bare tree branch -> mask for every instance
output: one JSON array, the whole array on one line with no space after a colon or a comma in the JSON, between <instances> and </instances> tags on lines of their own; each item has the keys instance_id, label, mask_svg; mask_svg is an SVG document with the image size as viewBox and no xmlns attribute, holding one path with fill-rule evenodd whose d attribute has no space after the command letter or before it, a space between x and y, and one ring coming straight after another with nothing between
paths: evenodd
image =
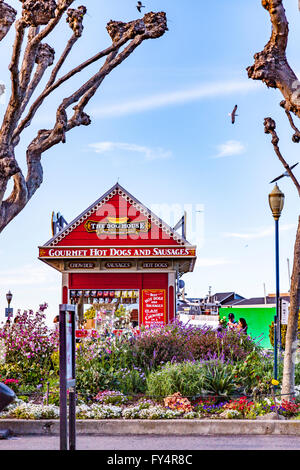
<instances>
[{"instance_id":1,"label":"bare tree branch","mask_svg":"<svg viewBox=\"0 0 300 470\"><path fill-rule=\"evenodd\" d=\"M40 60L41 50L46 50L46 46L41 46L41 42L56 26L69 6L75 0L59 0L58 6L54 0L22 0L23 5L21 18L16 22L16 36L10 69L12 76L12 94L10 104L4 117L1 133L9 139L16 126L19 119L28 101L34 90L34 85L37 86L46 68L45 66L46 62ZM24 36L24 31L29 26L28 38L20 71L19 70L19 62ZM38 73L31 82L31 89L29 92L28 88L32 73L35 63L42 63L38 70ZM46 25L42 31L38 31L41 25ZM49 65L54 61L49 60Z\"/></svg>"},{"instance_id":2,"label":"bare tree branch","mask_svg":"<svg viewBox=\"0 0 300 470\"><path fill-rule=\"evenodd\" d=\"M37 111L44 101L50 94L64 83L93 63L98 61L112 52L118 50L130 40L138 35L143 35L143 40L151 38L158 38L167 30L165 14L160 12L156 14L151 12L145 15L143 19L126 23L112 21L108 23L107 28L113 42L111 46L103 50L73 69L55 82L51 84L50 80L44 90L31 106L27 115L20 123L13 135L14 140L19 137L19 136L24 129L29 126Z\"/></svg>"},{"instance_id":3,"label":"bare tree branch","mask_svg":"<svg viewBox=\"0 0 300 470\"><path fill-rule=\"evenodd\" d=\"M79 6L78 9L68 9L67 14L67 21L73 31L73 34L69 40L60 58L54 68L52 72L49 80L45 88L46 89L50 88L54 83L58 73L64 63L72 48L79 38L81 37L83 29L83 19L86 12L86 7L82 6Z\"/></svg>"},{"instance_id":4,"label":"bare tree branch","mask_svg":"<svg viewBox=\"0 0 300 470\"><path fill-rule=\"evenodd\" d=\"M28 49L25 53L23 62L24 68L28 80L24 81L24 77L25 73L20 72L20 76L23 77L23 86L22 86L24 99L19 110L19 118L21 117L31 97L41 80L47 68L53 64L55 52L48 44L38 43L33 49L32 45L32 41L36 34L29 34L28 44L29 43ZM81 36L83 28L82 20L86 12L86 8L82 6L77 9L69 9L67 13L67 21L72 29L73 30L73 34L68 43L52 72L44 91L51 87L59 71L75 43ZM28 79L31 75L33 69L34 63L39 64L33 78L29 85ZM13 142L18 143L18 132L14 132L14 138L17 137ZM43 99L35 101L42 105ZM37 27L31 27L32 30L37 30ZM31 109L37 110L38 106Z\"/></svg>"},{"instance_id":5,"label":"bare tree branch","mask_svg":"<svg viewBox=\"0 0 300 470\"><path fill-rule=\"evenodd\" d=\"M26 22L28 26L35 26L46 25L33 40L32 43L33 46L41 42L48 35L52 32L59 22L67 9L75 0L59 0L57 4L54 0L21 0L23 3L23 7L22 16Z\"/></svg>"},{"instance_id":6,"label":"bare tree branch","mask_svg":"<svg viewBox=\"0 0 300 470\"><path fill-rule=\"evenodd\" d=\"M36 71L32 80L28 86L27 86L25 95L19 110L19 116L22 115L32 95L36 89L42 78L46 70L49 66L53 64L55 51L48 44L44 43L45 44L40 44L37 53L35 60L37 67Z\"/></svg>"},{"instance_id":7,"label":"bare tree branch","mask_svg":"<svg viewBox=\"0 0 300 470\"><path fill-rule=\"evenodd\" d=\"M275 129L276 129L276 124L274 120L272 118L268 117L269 118L265 118L264 123L265 133L267 134L271 134L272 136L272 143L275 153L291 178L298 192L298 193L300 197L300 185L288 164L282 155L281 151L280 151L278 143L279 143L279 138L277 133Z\"/></svg>"},{"instance_id":8,"label":"bare tree branch","mask_svg":"<svg viewBox=\"0 0 300 470\"><path fill-rule=\"evenodd\" d=\"M7 220L10 221L20 212L20 208L24 208L28 200L28 193L25 179L21 171L17 172L13 177L14 184L12 192L10 196L2 203L0 213L0 228L3 223L7 224Z\"/></svg>"},{"instance_id":9,"label":"bare tree branch","mask_svg":"<svg viewBox=\"0 0 300 470\"><path fill-rule=\"evenodd\" d=\"M12 91L10 99L4 117L2 126L0 131L1 135L1 145L6 144L7 145L11 135L17 122L18 110L21 101L20 96L19 68L19 62L24 35L25 28L22 20L17 20L16 25L16 34L15 41L13 46L13 50L12 59L10 64L9 69L11 73Z\"/></svg>"},{"instance_id":10,"label":"bare tree branch","mask_svg":"<svg viewBox=\"0 0 300 470\"><path fill-rule=\"evenodd\" d=\"M299 87L299 83L296 75L289 65L286 56L286 52L289 30L288 24L282 0L262 0L262 5L269 13L272 26L272 31L270 39L262 51L254 55L255 61L253 65L247 68L249 78L263 81L269 87L278 88L284 96L286 103L286 109L288 109L300 117L300 101L298 95Z\"/></svg>"},{"instance_id":11,"label":"bare tree branch","mask_svg":"<svg viewBox=\"0 0 300 470\"><path fill-rule=\"evenodd\" d=\"M35 26L30 26L28 30L27 42L25 51L23 57L22 63L19 74L19 79L21 99L23 99L27 89L28 84L29 84L34 67L39 46L39 43L36 43L34 47L32 47L32 43L33 39L37 34L40 28ZM25 22L23 24L27 25Z\"/></svg>"},{"instance_id":12,"label":"bare tree branch","mask_svg":"<svg viewBox=\"0 0 300 470\"><path fill-rule=\"evenodd\" d=\"M294 123L291 113L286 107L286 101L284 100L280 102L280 106L284 109L291 127L294 131L294 133L292 137L292 141L296 143L299 143L300 141L300 132L299 130Z\"/></svg>"},{"instance_id":13,"label":"bare tree branch","mask_svg":"<svg viewBox=\"0 0 300 470\"><path fill-rule=\"evenodd\" d=\"M10 29L11 25L14 23L17 13L17 11L9 5L3 2L3 0L0 0L0 41L5 37Z\"/></svg>"},{"instance_id":14,"label":"bare tree branch","mask_svg":"<svg viewBox=\"0 0 300 470\"><path fill-rule=\"evenodd\" d=\"M68 7L75 0L61 0L57 6L55 0L22 0L23 2L22 19L24 24L29 27L28 40L26 49L24 54L22 66L20 72L20 86L22 94L22 98L25 96L29 82L31 77L35 62L37 62L37 56L42 46L42 41L58 24ZM46 27L40 31L40 26L46 24ZM85 7L80 7L80 12L82 8L86 11ZM48 65L52 65L53 61Z\"/></svg>"},{"instance_id":15,"label":"bare tree branch","mask_svg":"<svg viewBox=\"0 0 300 470\"><path fill-rule=\"evenodd\" d=\"M161 37L167 29L166 17L165 13L147 13L143 18L126 23L115 21L108 22L107 29L112 41L111 45L80 64L58 79L58 74L76 42L81 37L83 29L83 19L86 12L86 7L69 8L73 0L22 0L22 17L16 21L16 34L10 68L12 84L12 93L4 117L0 133L0 232L26 205L43 181L42 155L53 146L66 140L66 133L78 126L91 124L90 117L85 113L85 108L95 94L105 77L132 54L144 40ZM37 111L49 95L81 71L102 58L106 58L104 64L100 66L98 71L69 96L63 100L57 110L55 123L53 129L40 129L36 136L28 146L26 154L27 174L25 178L16 160L14 151L19 142L22 131L30 125ZM65 12L66 19L73 33L54 66L44 89L30 106L30 101L49 67L54 63L54 49L43 41L58 24ZM0 20L0 39L2 25L12 22L15 18L10 8L6 7L8 17L6 23ZM13 179L13 189L10 195L4 200L8 182ZM23 49L25 32L28 27L27 41ZM69 109L73 105L73 113L68 117ZM28 105L29 110L23 119L21 119ZM4 3L0 0L0 10ZM20 60L23 61L19 70ZM21 52L24 48L22 60Z\"/></svg>"}]
</instances>

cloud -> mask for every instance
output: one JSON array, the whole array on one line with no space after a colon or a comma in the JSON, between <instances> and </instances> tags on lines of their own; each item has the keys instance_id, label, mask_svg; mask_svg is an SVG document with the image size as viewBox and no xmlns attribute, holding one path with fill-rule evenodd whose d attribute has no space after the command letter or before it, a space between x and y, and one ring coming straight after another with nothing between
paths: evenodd
<instances>
[{"instance_id":1,"label":"cloud","mask_svg":"<svg viewBox=\"0 0 300 470\"><path fill-rule=\"evenodd\" d=\"M223 233L223 236L226 237L244 239L257 239L262 238L273 235L274 233L274 228L275 227L271 226L266 228L258 230L254 232L245 233L227 232ZM284 225L280 225L280 231L288 231L296 228L296 224L282 224Z\"/></svg>"},{"instance_id":2,"label":"cloud","mask_svg":"<svg viewBox=\"0 0 300 470\"><path fill-rule=\"evenodd\" d=\"M217 146L218 152L213 158L219 158L231 156L240 155L244 153L246 149L244 145L241 142L233 140L230 140L226 142Z\"/></svg>"},{"instance_id":3,"label":"cloud","mask_svg":"<svg viewBox=\"0 0 300 470\"><path fill-rule=\"evenodd\" d=\"M90 110L90 114L95 118L103 118L119 116L138 113L165 107L184 104L208 98L214 98L233 94L250 92L259 89L259 84L255 81L241 81L215 82L203 84L185 89L162 93L130 100L119 103L98 107Z\"/></svg>"},{"instance_id":4,"label":"cloud","mask_svg":"<svg viewBox=\"0 0 300 470\"><path fill-rule=\"evenodd\" d=\"M166 159L171 158L172 152L164 149L160 147L156 148L152 148L131 143L119 142L104 141L100 142L89 144L89 147L99 154L104 154L108 152L114 152L118 151L133 152L143 155L145 160L150 161L161 159Z\"/></svg>"}]
</instances>

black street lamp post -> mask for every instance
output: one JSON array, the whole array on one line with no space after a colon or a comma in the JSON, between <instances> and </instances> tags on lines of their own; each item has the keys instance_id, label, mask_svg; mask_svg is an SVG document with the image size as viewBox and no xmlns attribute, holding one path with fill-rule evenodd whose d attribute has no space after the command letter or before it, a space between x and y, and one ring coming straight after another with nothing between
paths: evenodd
<instances>
[{"instance_id":1,"label":"black street lamp post","mask_svg":"<svg viewBox=\"0 0 300 470\"><path fill-rule=\"evenodd\" d=\"M272 191L269 195L269 203L275 223L275 259L276 281L276 313L274 317L274 379L277 380L277 374L278 366L277 362L278 358L278 341L280 334L280 298L279 275L279 220L284 204L284 194L280 190L276 183Z\"/></svg>"},{"instance_id":2,"label":"black street lamp post","mask_svg":"<svg viewBox=\"0 0 300 470\"><path fill-rule=\"evenodd\" d=\"M14 392L8 387L4 384L0 382L0 412L9 404L13 401L15 400L16 396ZM6 430L0 430L0 439L6 439L11 435L10 431L5 429ZM6 294L6 298L8 303L8 313L10 308L10 303L12 299L12 295L10 291Z\"/></svg>"},{"instance_id":3,"label":"black street lamp post","mask_svg":"<svg viewBox=\"0 0 300 470\"><path fill-rule=\"evenodd\" d=\"M13 295L10 290L9 290L7 294L6 295L7 302L8 304L7 312L7 316L9 319L12 315L13 317L12 308L11 310L10 305Z\"/></svg>"}]
</instances>

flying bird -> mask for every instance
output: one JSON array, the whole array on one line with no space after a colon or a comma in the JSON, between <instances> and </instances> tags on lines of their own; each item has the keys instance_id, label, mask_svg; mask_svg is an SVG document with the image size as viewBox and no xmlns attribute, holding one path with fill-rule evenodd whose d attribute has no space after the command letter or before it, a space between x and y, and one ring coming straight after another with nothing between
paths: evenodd
<instances>
[{"instance_id":1,"label":"flying bird","mask_svg":"<svg viewBox=\"0 0 300 470\"><path fill-rule=\"evenodd\" d=\"M270 184L277 181L283 177L287 176L288 177L290 176L286 170L285 172L271 181ZM299 162L296 163L290 167L291 171L295 166L297 166Z\"/></svg>"},{"instance_id":2,"label":"flying bird","mask_svg":"<svg viewBox=\"0 0 300 470\"><path fill-rule=\"evenodd\" d=\"M142 3L143 2L139 1L137 2L137 6L136 6L139 12L141 12L141 8L144 8L146 6L142 5Z\"/></svg>"},{"instance_id":3,"label":"flying bird","mask_svg":"<svg viewBox=\"0 0 300 470\"><path fill-rule=\"evenodd\" d=\"M231 114L229 114L231 117L231 121L233 125L235 123L235 119L237 115L238 116L236 113L238 107L236 104Z\"/></svg>"}]
</instances>

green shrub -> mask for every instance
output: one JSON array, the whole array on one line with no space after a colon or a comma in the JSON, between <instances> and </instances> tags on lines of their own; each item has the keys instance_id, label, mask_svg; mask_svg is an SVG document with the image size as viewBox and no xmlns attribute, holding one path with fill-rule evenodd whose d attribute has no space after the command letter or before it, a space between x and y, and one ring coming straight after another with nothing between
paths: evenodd
<instances>
[{"instance_id":1,"label":"green shrub","mask_svg":"<svg viewBox=\"0 0 300 470\"><path fill-rule=\"evenodd\" d=\"M300 363L296 363L295 366L295 385L300 385Z\"/></svg>"},{"instance_id":2,"label":"green shrub","mask_svg":"<svg viewBox=\"0 0 300 470\"><path fill-rule=\"evenodd\" d=\"M282 349L285 349L286 334L287 330L287 325L285 324L281 324L281 345ZM274 347L274 322L273 320L270 326L269 324L269 337L272 347ZM299 340L300 337L300 315L298 321L297 336Z\"/></svg>"},{"instance_id":3,"label":"green shrub","mask_svg":"<svg viewBox=\"0 0 300 470\"><path fill-rule=\"evenodd\" d=\"M127 395L140 393L145 392L146 388L146 378L144 372L138 368L135 367L131 368L127 368L116 370L114 374L118 382L118 390L122 392Z\"/></svg>"},{"instance_id":4,"label":"green shrub","mask_svg":"<svg viewBox=\"0 0 300 470\"><path fill-rule=\"evenodd\" d=\"M57 350L53 352L51 356L51 362L54 373L55 374L56 374L58 378L59 374L59 350Z\"/></svg>"},{"instance_id":5,"label":"green shrub","mask_svg":"<svg viewBox=\"0 0 300 470\"><path fill-rule=\"evenodd\" d=\"M233 394L238 392L238 386L235 379L235 375L233 370L230 366L223 363L219 361L212 361L206 363L204 369L203 392L212 395L219 397L229 397Z\"/></svg>"},{"instance_id":6,"label":"green shrub","mask_svg":"<svg viewBox=\"0 0 300 470\"><path fill-rule=\"evenodd\" d=\"M233 394L239 393L240 388L235 376L235 370L233 366L222 361L213 360L207 361L198 361L178 363L173 364L169 363L155 371L151 372L147 378L147 394L153 398L162 398L172 395L178 391L184 397L191 399L201 396L213 395L220 398L229 397Z\"/></svg>"},{"instance_id":7,"label":"green shrub","mask_svg":"<svg viewBox=\"0 0 300 470\"><path fill-rule=\"evenodd\" d=\"M76 388L79 394L94 397L99 391L110 390L115 390L127 394L133 394L145 391L145 378L143 370L136 367L131 358L130 345L126 337L122 338L105 336L101 336L97 338L86 340L79 344L76 353Z\"/></svg>"},{"instance_id":8,"label":"green shrub","mask_svg":"<svg viewBox=\"0 0 300 470\"><path fill-rule=\"evenodd\" d=\"M149 374L147 378L147 394L155 398L163 398L171 395L179 391L183 397L193 397L201 394L203 383L203 365L199 362L184 362L182 363L168 363L160 369Z\"/></svg>"},{"instance_id":9,"label":"green shrub","mask_svg":"<svg viewBox=\"0 0 300 470\"><path fill-rule=\"evenodd\" d=\"M119 390L119 382L116 376L113 371L108 371L104 369L99 366L98 367L94 364L90 367L84 368L78 367L76 371L76 390L80 396L81 395L84 400L85 396L87 399L92 398L100 391L109 390Z\"/></svg>"},{"instance_id":10,"label":"green shrub","mask_svg":"<svg viewBox=\"0 0 300 470\"><path fill-rule=\"evenodd\" d=\"M274 374L273 371L273 356L272 354L254 351L246 357L244 361L240 361L234 364L233 368L233 372L236 382L239 386L242 394L250 394L259 395L270 392L271 382Z\"/></svg>"},{"instance_id":11,"label":"green shrub","mask_svg":"<svg viewBox=\"0 0 300 470\"><path fill-rule=\"evenodd\" d=\"M54 405L59 406L60 402L60 391L59 386L55 386L50 388L48 397L45 394L43 398L43 403L46 404L48 399L48 404L50 405Z\"/></svg>"}]
</instances>

